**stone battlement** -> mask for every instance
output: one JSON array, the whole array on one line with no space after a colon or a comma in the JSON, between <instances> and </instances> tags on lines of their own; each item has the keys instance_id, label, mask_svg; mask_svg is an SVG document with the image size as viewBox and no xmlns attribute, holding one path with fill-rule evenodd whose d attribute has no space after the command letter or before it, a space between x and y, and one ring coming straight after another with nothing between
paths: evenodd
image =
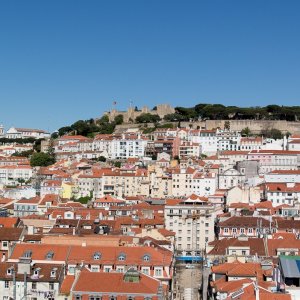
<instances>
[{"instance_id":1,"label":"stone battlement","mask_svg":"<svg viewBox=\"0 0 300 300\"><path fill-rule=\"evenodd\" d=\"M158 104L155 110L150 110L149 107L145 106L140 110L135 110L135 108L131 107L126 111L119 111L115 109L112 110L108 112L103 113L108 116L110 121L113 121L115 117L119 115L123 115L124 124L125 123L130 123L135 122L136 117L137 117L144 113L149 113L154 115L158 115L162 119L165 115L175 113L175 109L171 106L168 104Z\"/></svg>"}]
</instances>

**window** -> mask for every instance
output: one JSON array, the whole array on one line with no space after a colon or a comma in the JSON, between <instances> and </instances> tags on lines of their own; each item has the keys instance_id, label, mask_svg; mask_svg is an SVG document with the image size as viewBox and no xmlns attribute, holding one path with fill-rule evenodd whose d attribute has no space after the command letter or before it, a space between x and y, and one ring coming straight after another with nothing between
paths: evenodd
<instances>
[{"instance_id":1,"label":"window","mask_svg":"<svg viewBox=\"0 0 300 300\"><path fill-rule=\"evenodd\" d=\"M48 260L52 260L53 256L54 256L54 252L53 251L49 251L46 255L46 259Z\"/></svg>"},{"instance_id":2,"label":"window","mask_svg":"<svg viewBox=\"0 0 300 300\"><path fill-rule=\"evenodd\" d=\"M120 255L119 253L118 260L121 261L125 261L126 257L127 256L123 253L121 253Z\"/></svg>"},{"instance_id":3,"label":"window","mask_svg":"<svg viewBox=\"0 0 300 300\"><path fill-rule=\"evenodd\" d=\"M143 256L143 260L149 262L150 260L150 255L146 254Z\"/></svg>"},{"instance_id":4,"label":"window","mask_svg":"<svg viewBox=\"0 0 300 300\"><path fill-rule=\"evenodd\" d=\"M36 282L32 282L32 289L37 289L37 283Z\"/></svg>"},{"instance_id":5,"label":"window","mask_svg":"<svg viewBox=\"0 0 300 300\"><path fill-rule=\"evenodd\" d=\"M162 270L160 269L155 269L155 276L161 276L162 274Z\"/></svg>"},{"instance_id":6,"label":"window","mask_svg":"<svg viewBox=\"0 0 300 300\"><path fill-rule=\"evenodd\" d=\"M77 300L81 300L81 296L80 295L76 295L75 298Z\"/></svg>"},{"instance_id":7,"label":"window","mask_svg":"<svg viewBox=\"0 0 300 300\"><path fill-rule=\"evenodd\" d=\"M32 254L32 251L30 250L26 250L28 251L25 251L23 256L26 258L31 258Z\"/></svg>"},{"instance_id":8,"label":"window","mask_svg":"<svg viewBox=\"0 0 300 300\"><path fill-rule=\"evenodd\" d=\"M95 266L91 267L91 272L99 272L99 267L98 266Z\"/></svg>"},{"instance_id":9,"label":"window","mask_svg":"<svg viewBox=\"0 0 300 300\"><path fill-rule=\"evenodd\" d=\"M102 300L102 297L100 296L91 296L90 295L89 300Z\"/></svg>"},{"instance_id":10,"label":"window","mask_svg":"<svg viewBox=\"0 0 300 300\"><path fill-rule=\"evenodd\" d=\"M54 283L50 282L49 285L49 290L54 290Z\"/></svg>"},{"instance_id":11,"label":"window","mask_svg":"<svg viewBox=\"0 0 300 300\"><path fill-rule=\"evenodd\" d=\"M94 261L95 260L99 260L101 257L101 253L99 252L95 252L93 256Z\"/></svg>"},{"instance_id":12,"label":"window","mask_svg":"<svg viewBox=\"0 0 300 300\"><path fill-rule=\"evenodd\" d=\"M5 281L5 289L8 289L9 287L9 281Z\"/></svg>"},{"instance_id":13,"label":"window","mask_svg":"<svg viewBox=\"0 0 300 300\"><path fill-rule=\"evenodd\" d=\"M8 242L7 241L3 241L2 244L2 246L6 248L7 246L8 248Z\"/></svg>"}]
</instances>

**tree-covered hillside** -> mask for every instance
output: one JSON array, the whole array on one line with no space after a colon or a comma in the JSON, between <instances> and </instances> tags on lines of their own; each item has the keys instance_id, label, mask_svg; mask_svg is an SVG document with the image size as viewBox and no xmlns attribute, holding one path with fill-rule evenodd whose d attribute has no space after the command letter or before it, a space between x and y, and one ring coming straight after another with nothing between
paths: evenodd
<instances>
[{"instance_id":1,"label":"tree-covered hillside","mask_svg":"<svg viewBox=\"0 0 300 300\"><path fill-rule=\"evenodd\" d=\"M183 121L188 121L191 119L199 119L234 120L243 120L247 119L254 120L278 120L297 121L300 117L300 106L286 106L270 105L263 107L245 107L229 106L225 106L221 104L198 104L193 107L189 108L181 107L175 107L176 114L166 115L164 119L168 121L178 120Z\"/></svg>"},{"instance_id":2,"label":"tree-covered hillside","mask_svg":"<svg viewBox=\"0 0 300 300\"><path fill-rule=\"evenodd\" d=\"M181 107L175 107L175 114L169 114L164 117L163 121L170 122L174 122L204 120L267 120L279 120L296 121L300 120L300 106L286 106L270 105L263 107L248 107L226 106L219 104L198 104L191 108ZM54 134L53 137L61 136L65 134L77 134L85 136L92 137L96 134L108 134L113 133L115 126L123 123L123 116L121 115L116 116L113 122L110 122L108 116L104 115L103 117L97 120L92 119L88 120L80 120L71 125L60 128L57 133ZM157 125L160 120L159 115L143 114L135 119L131 121L139 124L154 123Z\"/></svg>"}]
</instances>

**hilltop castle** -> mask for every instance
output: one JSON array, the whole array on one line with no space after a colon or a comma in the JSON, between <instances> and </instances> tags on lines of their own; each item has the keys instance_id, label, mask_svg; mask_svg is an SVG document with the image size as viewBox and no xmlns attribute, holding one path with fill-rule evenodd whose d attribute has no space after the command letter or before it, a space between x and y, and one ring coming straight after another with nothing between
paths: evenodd
<instances>
[{"instance_id":1,"label":"hilltop castle","mask_svg":"<svg viewBox=\"0 0 300 300\"><path fill-rule=\"evenodd\" d=\"M138 110L135 108L131 107L126 111L119 111L115 109L113 109L109 112L105 112L104 115L106 115L109 117L109 121L113 121L115 117L119 115L123 115L124 124L125 123L127 123L134 122L136 118L137 117L144 113L148 113L152 114L159 115L160 118L163 118L165 115L175 113L175 109L171 106L168 104L158 104L154 109L150 110L149 107L145 106L140 110Z\"/></svg>"}]
</instances>

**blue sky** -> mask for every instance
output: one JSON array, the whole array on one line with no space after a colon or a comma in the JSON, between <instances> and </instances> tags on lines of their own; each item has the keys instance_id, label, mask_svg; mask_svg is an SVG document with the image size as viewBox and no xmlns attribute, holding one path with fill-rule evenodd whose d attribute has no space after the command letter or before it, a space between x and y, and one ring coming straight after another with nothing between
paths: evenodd
<instances>
[{"instance_id":1,"label":"blue sky","mask_svg":"<svg viewBox=\"0 0 300 300\"><path fill-rule=\"evenodd\" d=\"M300 1L252 0L164 1L160 0L80 1L72 0L28 1L0 1L0 121L6 128L10 126L43 128L51 131L80 119L87 119L98 116L111 107L111 103L116 99L119 109L128 108L130 99L137 106L148 105L152 107L159 103L169 103L175 106L192 106L198 103L221 103L227 105L264 105L272 103L287 105L300 105Z\"/></svg>"}]
</instances>

